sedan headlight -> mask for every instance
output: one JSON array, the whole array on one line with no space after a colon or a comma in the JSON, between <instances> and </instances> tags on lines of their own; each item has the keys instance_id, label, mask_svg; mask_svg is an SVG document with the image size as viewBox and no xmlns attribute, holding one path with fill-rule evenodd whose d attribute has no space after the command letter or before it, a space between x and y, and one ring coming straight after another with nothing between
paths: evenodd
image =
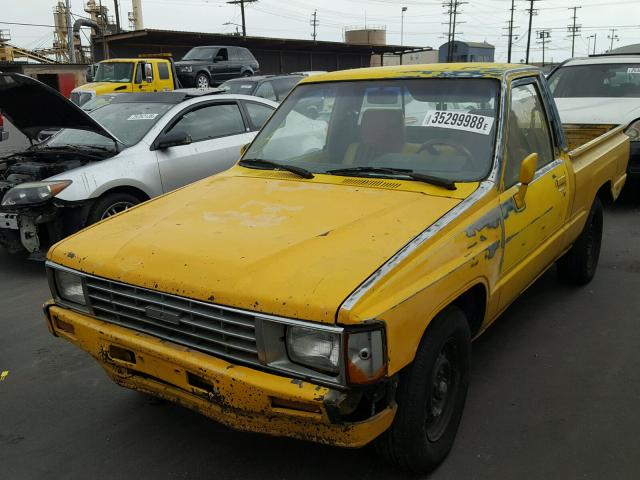
<instances>
[{"instance_id":1,"label":"sedan headlight","mask_svg":"<svg viewBox=\"0 0 640 480\"><path fill-rule=\"evenodd\" d=\"M629 125L629 127L625 130L625 134L630 137L631 142L635 142L640 141L640 119L637 119Z\"/></svg>"},{"instance_id":2,"label":"sedan headlight","mask_svg":"<svg viewBox=\"0 0 640 480\"><path fill-rule=\"evenodd\" d=\"M62 180L58 181L27 182L14 187L5 194L1 206L17 206L41 203L52 198L58 194L73 182L69 180Z\"/></svg>"},{"instance_id":3,"label":"sedan headlight","mask_svg":"<svg viewBox=\"0 0 640 480\"><path fill-rule=\"evenodd\" d=\"M61 299L80 305L87 305L81 276L65 270L54 269L55 286L57 293Z\"/></svg>"},{"instance_id":4,"label":"sedan headlight","mask_svg":"<svg viewBox=\"0 0 640 480\"><path fill-rule=\"evenodd\" d=\"M192 66L182 66L181 68L180 66L180 71L183 72L187 73L191 73L193 69L192 70Z\"/></svg>"},{"instance_id":5,"label":"sedan headlight","mask_svg":"<svg viewBox=\"0 0 640 480\"><path fill-rule=\"evenodd\" d=\"M324 372L339 373L340 349L340 335L336 333L310 328L294 326L287 327L287 351L292 362L302 365Z\"/></svg>"}]
</instances>

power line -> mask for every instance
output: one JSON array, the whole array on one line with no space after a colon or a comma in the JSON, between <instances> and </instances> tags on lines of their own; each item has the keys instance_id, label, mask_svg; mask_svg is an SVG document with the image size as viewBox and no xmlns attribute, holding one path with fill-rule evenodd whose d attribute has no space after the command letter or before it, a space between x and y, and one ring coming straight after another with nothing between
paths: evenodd
<instances>
[{"instance_id":1,"label":"power line","mask_svg":"<svg viewBox=\"0 0 640 480\"><path fill-rule=\"evenodd\" d=\"M246 33L245 10L245 3L254 3L258 1L259 0L231 0L226 2L228 4L237 5L239 4L241 8L242 26L242 33L243 37L246 37Z\"/></svg>"},{"instance_id":2,"label":"power line","mask_svg":"<svg viewBox=\"0 0 640 480\"><path fill-rule=\"evenodd\" d=\"M571 55L572 59L575 55L575 39L581 29L581 25L576 25L577 13L577 9L583 8L578 6L574 6L569 8L569 10L573 10L573 25L569 25L567 28L572 40Z\"/></svg>"}]
</instances>

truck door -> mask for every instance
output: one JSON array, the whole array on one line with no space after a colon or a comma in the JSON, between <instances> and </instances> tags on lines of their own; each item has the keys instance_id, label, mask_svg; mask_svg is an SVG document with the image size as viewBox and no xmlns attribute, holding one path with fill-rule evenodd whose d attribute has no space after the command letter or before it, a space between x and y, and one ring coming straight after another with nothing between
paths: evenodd
<instances>
[{"instance_id":1,"label":"truck door","mask_svg":"<svg viewBox=\"0 0 640 480\"><path fill-rule=\"evenodd\" d=\"M180 113L163 132L183 131L191 137L192 143L156 151L163 189L166 192L230 168L240 158L240 148L252 140L255 135L246 124L236 102L218 102L198 105Z\"/></svg>"},{"instance_id":2,"label":"truck door","mask_svg":"<svg viewBox=\"0 0 640 480\"><path fill-rule=\"evenodd\" d=\"M569 201L567 190L567 168L551 132L549 118L537 79L530 78L513 82L510 98L503 166L503 187L500 199L504 228L504 255L501 270L500 305L506 308L561 252L562 228L566 218ZM519 177L522 161L532 153L538 153L538 159L534 180L529 184L522 204L518 207L515 197L520 188Z\"/></svg>"}]
</instances>

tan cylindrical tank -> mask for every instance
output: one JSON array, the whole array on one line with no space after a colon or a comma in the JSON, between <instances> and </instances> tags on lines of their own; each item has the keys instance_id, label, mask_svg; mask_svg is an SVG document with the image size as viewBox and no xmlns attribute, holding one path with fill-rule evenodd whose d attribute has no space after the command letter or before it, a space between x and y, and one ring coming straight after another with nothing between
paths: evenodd
<instances>
[{"instance_id":1,"label":"tan cylindrical tank","mask_svg":"<svg viewBox=\"0 0 640 480\"><path fill-rule=\"evenodd\" d=\"M380 28L370 28L366 29L361 29L345 30L345 43L350 44L361 44L382 45L386 45L386 29Z\"/></svg>"},{"instance_id":2,"label":"tan cylindrical tank","mask_svg":"<svg viewBox=\"0 0 640 480\"><path fill-rule=\"evenodd\" d=\"M134 20L133 26L135 30L141 30L145 27L143 26L142 5L142 0L132 0L132 16Z\"/></svg>"}]
</instances>

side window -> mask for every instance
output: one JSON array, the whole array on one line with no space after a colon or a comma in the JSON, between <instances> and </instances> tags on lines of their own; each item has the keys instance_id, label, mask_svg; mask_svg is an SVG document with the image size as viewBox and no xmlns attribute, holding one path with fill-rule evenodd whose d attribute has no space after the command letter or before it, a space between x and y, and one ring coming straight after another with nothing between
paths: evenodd
<instances>
[{"instance_id":1,"label":"side window","mask_svg":"<svg viewBox=\"0 0 640 480\"><path fill-rule=\"evenodd\" d=\"M273 87L272 82L266 81L259 85L254 95L260 97L271 100L277 101L276 94Z\"/></svg>"},{"instance_id":2,"label":"side window","mask_svg":"<svg viewBox=\"0 0 640 480\"><path fill-rule=\"evenodd\" d=\"M228 54L227 48L220 48L216 54L217 57L222 57L223 61L227 61L229 59Z\"/></svg>"},{"instance_id":3,"label":"side window","mask_svg":"<svg viewBox=\"0 0 640 480\"><path fill-rule=\"evenodd\" d=\"M267 106L252 102L245 102L245 105L252 124L256 129L260 129L273 112L275 110L272 108Z\"/></svg>"},{"instance_id":4,"label":"side window","mask_svg":"<svg viewBox=\"0 0 640 480\"><path fill-rule=\"evenodd\" d=\"M159 79L162 80L168 80L170 77L168 64L163 62L159 62L161 63L158 63L158 69Z\"/></svg>"},{"instance_id":5,"label":"side window","mask_svg":"<svg viewBox=\"0 0 640 480\"><path fill-rule=\"evenodd\" d=\"M143 73L144 68L144 64L140 62L140 63L137 64L136 68L135 79L135 83L137 84L141 84L142 82L144 71Z\"/></svg>"},{"instance_id":6,"label":"side window","mask_svg":"<svg viewBox=\"0 0 640 480\"><path fill-rule=\"evenodd\" d=\"M509 188L519 181L520 166L525 157L532 153L538 153L537 170L552 162L554 158L551 137L545 112L538 90L534 84L528 84L512 87L511 98L507 137L506 164L504 180L505 188Z\"/></svg>"},{"instance_id":7,"label":"side window","mask_svg":"<svg viewBox=\"0 0 640 480\"><path fill-rule=\"evenodd\" d=\"M214 138L238 134L245 133L245 126L239 108L237 104L217 104L206 106L187 112L170 128L169 132L174 131L183 131L190 135L193 142L197 142Z\"/></svg>"}]
</instances>

